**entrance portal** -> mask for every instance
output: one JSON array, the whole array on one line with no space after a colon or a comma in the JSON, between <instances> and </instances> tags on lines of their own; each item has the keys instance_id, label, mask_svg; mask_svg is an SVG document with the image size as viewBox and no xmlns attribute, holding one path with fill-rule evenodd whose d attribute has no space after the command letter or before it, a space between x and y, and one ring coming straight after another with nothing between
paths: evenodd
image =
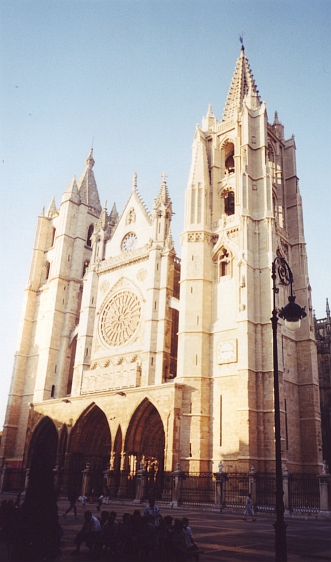
<instances>
[{"instance_id":1,"label":"entrance portal","mask_svg":"<svg viewBox=\"0 0 331 562\"><path fill-rule=\"evenodd\" d=\"M127 454L130 472L135 472L139 469L141 462L148 474L147 491L147 495L158 495L162 490L163 482L164 460L165 436L163 423L157 410L153 404L146 398L139 406L133 415L128 428L125 443L125 450Z\"/></svg>"},{"instance_id":2,"label":"entrance portal","mask_svg":"<svg viewBox=\"0 0 331 562\"><path fill-rule=\"evenodd\" d=\"M66 469L69 473L70 489L81 490L82 480L82 472L86 467L89 462L89 485L91 493L95 495L102 495L104 486L103 477L103 471L107 469L109 462L111 443L111 438L108 421L102 410L97 405L91 405L81 416L76 423L70 440L68 454L68 460Z\"/></svg>"}]
</instances>

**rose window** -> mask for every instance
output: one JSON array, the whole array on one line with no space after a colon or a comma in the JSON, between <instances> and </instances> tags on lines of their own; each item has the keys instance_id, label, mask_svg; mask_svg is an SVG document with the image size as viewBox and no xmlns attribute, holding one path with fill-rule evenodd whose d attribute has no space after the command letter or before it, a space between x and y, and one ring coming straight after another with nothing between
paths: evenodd
<instances>
[{"instance_id":1,"label":"rose window","mask_svg":"<svg viewBox=\"0 0 331 562\"><path fill-rule=\"evenodd\" d=\"M101 315L100 326L102 336L105 342L111 346L119 346L125 344L135 333L138 327L141 315L141 307L139 299L134 293L127 291L122 291L111 297L103 310Z\"/></svg>"}]
</instances>

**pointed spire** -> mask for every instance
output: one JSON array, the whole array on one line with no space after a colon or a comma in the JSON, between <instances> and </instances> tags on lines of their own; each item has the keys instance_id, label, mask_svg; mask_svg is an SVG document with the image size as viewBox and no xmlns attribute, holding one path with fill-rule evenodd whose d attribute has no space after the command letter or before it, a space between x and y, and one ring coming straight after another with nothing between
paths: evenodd
<instances>
[{"instance_id":1,"label":"pointed spire","mask_svg":"<svg viewBox=\"0 0 331 562\"><path fill-rule=\"evenodd\" d=\"M87 159L85 160L86 166L87 168L92 169L95 163L94 159L93 158L93 148L91 148Z\"/></svg>"},{"instance_id":2,"label":"pointed spire","mask_svg":"<svg viewBox=\"0 0 331 562\"><path fill-rule=\"evenodd\" d=\"M54 212L56 211L55 197L54 195L49 206L46 212L46 216L51 217Z\"/></svg>"},{"instance_id":3,"label":"pointed spire","mask_svg":"<svg viewBox=\"0 0 331 562\"><path fill-rule=\"evenodd\" d=\"M82 202L95 209L96 211L101 212L102 208L101 208L99 196L95 179L93 169L95 162L93 158L93 149L91 149L89 153L88 157L85 161L86 165L86 168L78 182L78 188L81 201Z\"/></svg>"},{"instance_id":4,"label":"pointed spire","mask_svg":"<svg viewBox=\"0 0 331 562\"><path fill-rule=\"evenodd\" d=\"M62 203L69 200L79 204L81 202L79 194L75 176L74 176L72 180L68 186L62 197Z\"/></svg>"},{"instance_id":5,"label":"pointed spire","mask_svg":"<svg viewBox=\"0 0 331 562\"><path fill-rule=\"evenodd\" d=\"M212 105L210 104L209 103L206 116L202 118L202 130L208 134L212 131L216 130L217 122L217 120L213 113Z\"/></svg>"},{"instance_id":6,"label":"pointed spire","mask_svg":"<svg viewBox=\"0 0 331 562\"><path fill-rule=\"evenodd\" d=\"M170 251L174 249L174 243L171 231L171 227L169 225L169 228L167 236L165 242L165 249L169 250Z\"/></svg>"},{"instance_id":7,"label":"pointed spire","mask_svg":"<svg viewBox=\"0 0 331 562\"><path fill-rule=\"evenodd\" d=\"M275 132L280 139L283 139L284 137L284 127L280 120L279 121L278 113L276 110L274 116L274 121L272 126Z\"/></svg>"},{"instance_id":8,"label":"pointed spire","mask_svg":"<svg viewBox=\"0 0 331 562\"><path fill-rule=\"evenodd\" d=\"M116 218L116 219L118 218L118 214L116 206L116 203L114 203L110 214L110 218Z\"/></svg>"},{"instance_id":9,"label":"pointed spire","mask_svg":"<svg viewBox=\"0 0 331 562\"><path fill-rule=\"evenodd\" d=\"M192 150L192 160L190 172L188 182L188 186L196 185L200 184L206 188L209 188L209 171L206 147L206 141L205 136L202 130L201 130L197 124L194 138Z\"/></svg>"},{"instance_id":10,"label":"pointed spire","mask_svg":"<svg viewBox=\"0 0 331 562\"><path fill-rule=\"evenodd\" d=\"M167 176L166 172L164 172L161 177L162 177L162 181L159 192L157 197L154 201L154 208L158 207L162 204L166 206L171 205L171 201L168 190L166 180Z\"/></svg>"},{"instance_id":11,"label":"pointed spire","mask_svg":"<svg viewBox=\"0 0 331 562\"><path fill-rule=\"evenodd\" d=\"M238 108L240 111L243 107L244 98L250 93L251 109L255 109L261 105L261 101L259 95L249 64L247 57L246 58L244 48L242 44L239 58L237 59L235 71L233 76L224 111L222 121L229 121L234 119L235 110Z\"/></svg>"},{"instance_id":12,"label":"pointed spire","mask_svg":"<svg viewBox=\"0 0 331 562\"><path fill-rule=\"evenodd\" d=\"M328 299L327 297L326 302L326 313L328 320L330 317L330 311Z\"/></svg>"},{"instance_id":13,"label":"pointed spire","mask_svg":"<svg viewBox=\"0 0 331 562\"><path fill-rule=\"evenodd\" d=\"M135 192L137 189L137 175L136 171L133 175L132 192Z\"/></svg>"}]
</instances>

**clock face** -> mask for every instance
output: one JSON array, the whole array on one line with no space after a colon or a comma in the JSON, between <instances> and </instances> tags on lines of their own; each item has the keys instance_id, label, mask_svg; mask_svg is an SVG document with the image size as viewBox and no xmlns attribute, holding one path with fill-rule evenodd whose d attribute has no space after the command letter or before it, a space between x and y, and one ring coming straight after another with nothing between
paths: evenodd
<instances>
[{"instance_id":1,"label":"clock face","mask_svg":"<svg viewBox=\"0 0 331 562\"><path fill-rule=\"evenodd\" d=\"M131 251L136 247L137 241L137 237L133 232L129 232L124 238L122 242L122 250L127 251Z\"/></svg>"}]
</instances>

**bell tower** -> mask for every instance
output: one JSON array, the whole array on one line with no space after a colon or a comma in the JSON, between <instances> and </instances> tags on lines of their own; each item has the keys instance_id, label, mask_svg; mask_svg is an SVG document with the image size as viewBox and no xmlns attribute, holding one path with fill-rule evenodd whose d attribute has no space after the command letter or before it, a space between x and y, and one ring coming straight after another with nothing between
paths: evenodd
<instances>
[{"instance_id":1,"label":"bell tower","mask_svg":"<svg viewBox=\"0 0 331 562\"><path fill-rule=\"evenodd\" d=\"M283 450L283 463L293 471L315 471L321 460L317 445L320 441L317 370L300 192L296 173L294 136L285 141L283 126L276 113L273 123L269 124L265 103L261 100L243 45L236 65L221 122L217 121L210 104L201 128L197 125L193 143L192 162L185 199L184 231L181 236L182 252L180 322L179 326L178 381L184 383L183 400L181 466L193 472L200 470L215 470L220 460L231 470L249 470L252 465L259 471L273 470L274 463L272 334L270 318L272 308L271 265L275 255L283 255L291 264L297 301L310 312L297 333L290 333L280 320L279 347L283 356L279 358ZM286 290L281 288L278 296L280 309L287 301ZM304 407L310 412L309 421L303 411ZM212 459L210 464L202 460L208 458Z\"/></svg>"}]
</instances>

